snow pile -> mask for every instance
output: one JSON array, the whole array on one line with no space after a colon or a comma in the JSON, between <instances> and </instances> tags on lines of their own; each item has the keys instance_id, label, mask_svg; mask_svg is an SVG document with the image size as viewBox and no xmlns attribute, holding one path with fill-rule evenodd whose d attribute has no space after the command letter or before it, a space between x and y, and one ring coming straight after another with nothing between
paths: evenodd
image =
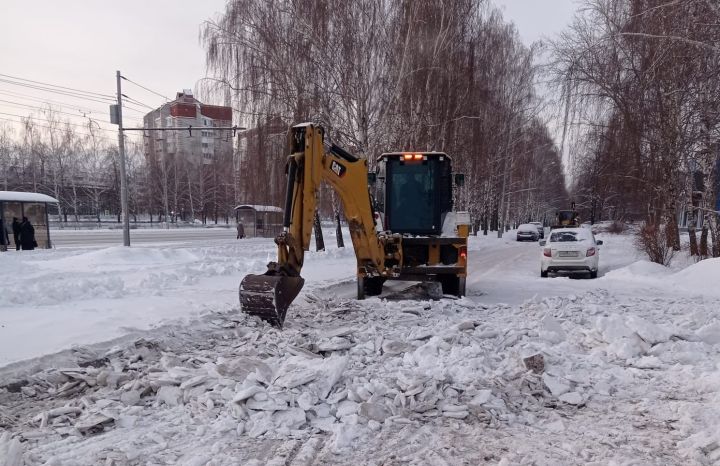
<instances>
[{"instance_id":1,"label":"snow pile","mask_svg":"<svg viewBox=\"0 0 720 466\"><path fill-rule=\"evenodd\" d=\"M85 252L55 259L45 259L37 265L44 269L52 269L64 271L73 270L119 269L124 267L176 265L198 261L198 255L185 249L153 248L127 248L120 246L116 246L93 251Z\"/></svg>"},{"instance_id":2,"label":"snow pile","mask_svg":"<svg viewBox=\"0 0 720 466\"><path fill-rule=\"evenodd\" d=\"M469 298L430 300L417 287L388 283L384 296L356 302L352 248L307 254L304 272L306 286L289 311L285 329L280 331L237 311L237 283L245 273L262 271L276 249L266 241L234 242L203 247L117 248L95 251L49 251L3 256L18 273L9 277L1 298L14 303L0 307L0 364L63 349L63 353L0 369L0 466L4 456L28 464L412 464L624 464L631 460L651 464L711 464L720 460L717 419L720 415L720 324L716 298L700 289L691 293L671 284L676 276L647 263L637 262L626 238L613 236L603 247L601 263L616 269L600 280L541 279L538 275L538 246L483 236L471 239ZM15 289L30 290L24 302L12 294ZM118 336L120 341L70 348ZM34 282L47 284L47 291L32 288ZM43 294L54 296L61 302L44 301Z\"/></svg>"},{"instance_id":3,"label":"snow pile","mask_svg":"<svg viewBox=\"0 0 720 466\"><path fill-rule=\"evenodd\" d=\"M661 279L670 275L670 271L662 265L645 260L641 260L632 263L626 266L615 269L606 273L605 277L610 279L623 280L631 280L636 281L644 279L650 281Z\"/></svg>"},{"instance_id":4,"label":"snow pile","mask_svg":"<svg viewBox=\"0 0 720 466\"><path fill-rule=\"evenodd\" d=\"M237 304L237 287L242 277L248 273L262 273L277 251L271 240L261 238L244 241L217 241L210 246L198 247L113 247L95 250L39 250L29 254L13 252L1 255L6 267L15 273L5 276L0 287L0 366L62 350L77 344L91 344L121 337L136 330L146 330L176 319L192 318L212 309L224 309ZM315 284L323 285L328 279L339 280L353 275L354 256L352 248L330 248L325 252L310 252L306 255L308 290Z\"/></svg>"},{"instance_id":5,"label":"snow pile","mask_svg":"<svg viewBox=\"0 0 720 466\"><path fill-rule=\"evenodd\" d=\"M23 459L23 447L19 440L15 437L11 436L7 431L0 436L0 466L23 466L25 463Z\"/></svg>"},{"instance_id":6,"label":"snow pile","mask_svg":"<svg viewBox=\"0 0 720 466\"><path fill-rule=\"evenodd\" d=\"M263 464L278 456L287 457L286 465L300 457L327 464L357 464L359 457L373 463L396 453L412 464L421 464L438 454L431 445L450 442L462 431L471 438L483 438L483 450L463 449L461 443L445 452L446 463L481 462L488 456L511 463L564 463L654 458L658 464L715 459L715 423L720 407L702 402L720 397L716 311L700 300L645 298L620 300L605 292L531 300L518 307L478 305L469 300L407 301L371 299L361 302L323 296L318 289L293 306L287 328L281 332L236 311L208 315L188 326L172 327L124 346L101 351L77 348L76 363L15 378L0 393L0 405L14 407L7 426L24 447L21 453L29 463L90 464L133 461L187 464ZM617 435L618 429L640 441L603 443ZM518 448L507 451L506 437L516 437ZM426 439L420 446L407 449L417 441L416 434ZM556 441L570 448L555 449Z\"/></svg>"},{"instance_id":7,"label":"snow pile","mask_svg":"<svg viewBox=\"0 0 720 466\"><path fill-rule=\"evenodd\" d=\"M720 258L714 258L701 261L686 268L674 274L672 282L683 288L704 293L720 293L718 289L718 283L720 283Z\"/></svg>"}]
</instances>

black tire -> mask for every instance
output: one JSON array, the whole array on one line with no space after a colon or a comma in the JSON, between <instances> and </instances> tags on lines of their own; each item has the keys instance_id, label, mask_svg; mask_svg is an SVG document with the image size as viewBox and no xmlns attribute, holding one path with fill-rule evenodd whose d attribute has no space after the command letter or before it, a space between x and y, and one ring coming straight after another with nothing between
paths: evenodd
<instances>
[{"instance_id":1,"label":"black tire","mask_svg":"<svg viewBox=\"0 0 720 466\"><path fill-rule=\"evenodd\" d=\"M598 271L596 270L594 271L590 271L590 278L593 279L597 278L598 274Z\"/></svg>"},{"instance_id":2,"label":"black tire","mask_svg":"<svg viewBox=\"0 0 720 466\"><path fill-rule=\"evenodd\" d=\"M378 277L358 277L357 286L357 299L362 300L369 296L376 296L381 294L383 285L385 279Z\"/></svg>"},{"instance_id":3,"label":"black tire","mask_svg":"<svg viewBox=\"0 0 720 466\"><path fill-rule=\"evenodd\" d=\"M542 271L541 269L540 276L543 278L547 278L548 276L548 271Z\"/></svg>"},{"instance_id":4,"label":"black tire","mask_svg":"<svg viewBox=\"0 0 720 466\"><path fill-rule=\"evenodd\" d=\"M465 296L466 296L466 277L459 277L459 284L457 296L459 298Z\"/></svg>"},{"instance_id":5,"label":"black tire","mask_svg":"<svg viewBox=\"0 0 720 466\"><path fill-rule=\"evenodd\" d=\"M378 277L366 277L364 281L364 290L366 296L377 296L381 294L383 286L385 279Z\"/></svg>"},{"instance_id":6,"label":"black tire","mask_svg":"<svg viewBox=\"0 0 720 466\"><path fill-rule=\"evenodd\" d=\"M440 275L438 280L441 284L443 294L459 296L460 290L460 277L453 275Z\"/></svg>"}]
</instances>

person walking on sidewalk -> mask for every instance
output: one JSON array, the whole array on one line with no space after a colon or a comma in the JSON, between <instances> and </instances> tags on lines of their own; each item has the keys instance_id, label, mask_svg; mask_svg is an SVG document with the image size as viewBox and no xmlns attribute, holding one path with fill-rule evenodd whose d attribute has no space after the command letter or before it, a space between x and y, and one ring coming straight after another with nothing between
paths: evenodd
<instances>
[{"instance_id":1,"label":"person walking on sidewalk","mask_svg":"<svg viewBox=\"0 0 720 466\"><path fill-rule=\"evenodd\" d=\"M21 248L20 239L20 235L21 225L17 217L13 217L12 228L13 236L16 250L20 250Z\"/></svg>"},{"instance_id":2,"label":"person walking on sidewalk","mask_svg":"<svg viewBox=\"0 0 720 466\"><path fill-rule=\"evenodd\" d=\"M33 250L37 245L35 238L34 228L27 218L28 217L23 217L23 221L20 225L20 243L22 247L22 250Z\"/></svg>"},{"instance_id":3,"label":"person walking on sidewalk","mask_svg":"<svg viewBox=\"0 0 720 466\"><path fill-rule=\"evenodd\" d=\"M0 251L7 251L9 244L9 236L6 227L4 219L0 218Z\"/></svg>"}]
</instances>

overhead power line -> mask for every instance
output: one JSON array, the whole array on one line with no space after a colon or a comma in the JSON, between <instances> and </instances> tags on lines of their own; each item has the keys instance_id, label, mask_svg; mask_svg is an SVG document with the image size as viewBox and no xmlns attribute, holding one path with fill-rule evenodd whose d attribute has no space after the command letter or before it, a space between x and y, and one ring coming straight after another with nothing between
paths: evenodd
<instances>
[{"instance_id":1,"label":"overhead power line","mask_svg":"<svg viewBox=\"0 0 720 466\"><path fill-rule=\"evenodd\" d=\"M64 91L60 89L46 87L12 81L0 78L0 83L4 83L30 89L51 93L55 95L59 95L106 104L107 104L113 101L109 99L103 100L103 98L92 97L84 94L80 94L68 91Z\"/></svg>"},{"instance_id":2,"label":"overhead power line","mask_svg":"<svg viewBox=\"0 0 720 466\"><path fill-rule=\"evenodd\" d=\"M43 111L49 111L57 113L74 117L85 118L91 118L82 114L71 113L60 110L57 110L51 107L45 108L11 101L0 99L0 102L29 109ZM108 124L112 123L108 120L97 118L92 118L90 119Z\"/></svg>"},{"instance_id":3,"label":"overhead power line","mask_svg":"<svg viewBox=\"0 0 720 466\"><path fill-rule=\"evenodd\" d=\"M130 102L135 104L138 105L146 107L152 110L155 108L151 106L129 96L125 94L121 95Z\"/></svg>"},{"instance_id":4,"label":"overhead power line","mask_svg":"<svg viewBox=\"0 0 720 466\"><path fill-rule=\"evenodd\" d=\"M3 95L15 98L19 98L24 100L28 100L40 103L45 103L54 104L62 107L75 109L81 112L88 113L99 113L106 114L108 109L103 109L101 110L95 107L90 107L79 104L72 103L50 99L46 99L39 97L0 89L0 95Z\"/></svg>"},{"instance_id":5,"label":"overhead power line","mask_svg":"<svg viewBox=\"0 0 720 466\"><path fill-rule=\"evenodd\" d=\"M146 87L124 76L121 76L122 79L127 81L151 93L163 98L167 101L168 101L172 100L160 93Z\"/></svg>"},{"instance_id":6,"label":"overhead power line","mask_svg":"<svg viewBox=\"0 0 720 466\"><path fill-rule=\"evenodd\" d=\"M137 109L137 108L130 106L127 103L123 102L123 109L127 109L142 114L143 116L148 113L146 110Z\"/></svg>"},{"instance_id":7,"label":"overhead power line","mask_svg":"<svg viewBox=\"0 0 720 466\"><path fill-rule=\"evenodd\" d=\"M13 114L12 113L0 112L0 115L4 115L16 117L25 120L40 121L52 123L57 123L62 126L67 125L86 128L89 126L75 123L71 123L67 121L49 120L49 119L40 118L33 116L28 116ZM113 130L102 128L98 128L102 131L115 133L115 131ZM21 121L15 123L23 123ZM47 128L52 128L51 126Z\"/></svg>"},{"instance_id":8,"label":"overhead power line","mask_svg":"<svg viewBox=\"0 0 720 466\"><path fill-rule=\"evenodd\" d=\"M126 108L143 114L143 115L147 113L147 110L141 109L130 105L126 102L123 102L123 108Z\"/></svg>"},{"instance_id":9,"label":"overhead power line","mask_svg":"<svg viewBox=\"0 0 720 466\"><path fill-rule=\"evenodd\" d=\"M0 117L0 121L4 121L17 124L22 124L22 121L19 121L8 118ZM34 121L33 126L36 127L50 129L55 129L53 127L36 123ZM74 130L75 134L86 136L93 136L92 134L80 131ZM95 134L104 140L108 140L109 136L104 134Z\"/></svg>"},{"instance_id":10,"label":"overhead power line","mask_svg":"<svg viewBox=\"0 0 720 466\"><path fill-rule=\"evenodd\" d=\"M48 87L52 87L74 92L86 94L104 98L114 99L113 95L107 94L97 93L92 91L88 91L80 89L74 88L48 83L17 77L4 74L0 73L0 76L11 79L35 84Z\"/></svg>"}]
</instances>

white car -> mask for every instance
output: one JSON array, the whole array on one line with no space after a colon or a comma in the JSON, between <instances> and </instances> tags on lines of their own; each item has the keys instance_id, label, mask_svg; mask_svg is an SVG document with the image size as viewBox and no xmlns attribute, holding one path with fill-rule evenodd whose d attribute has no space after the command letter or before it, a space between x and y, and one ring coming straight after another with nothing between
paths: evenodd
<instances>
[{"instance_id":1,"label":"white car","mask_svg":"<svg viewBox=\"0 0 720 466\"><path fill-rule=\"evenodd\" d=\"M599 259L599 247L604 242L596 241L592 231L586 228L563 228L552 230L547 241L539 241L542 247L541 260L541 277L547 277L549 272L565 271L570 272L589 272L591 278L597 278Z\"/></svg>"}]
</instances>

